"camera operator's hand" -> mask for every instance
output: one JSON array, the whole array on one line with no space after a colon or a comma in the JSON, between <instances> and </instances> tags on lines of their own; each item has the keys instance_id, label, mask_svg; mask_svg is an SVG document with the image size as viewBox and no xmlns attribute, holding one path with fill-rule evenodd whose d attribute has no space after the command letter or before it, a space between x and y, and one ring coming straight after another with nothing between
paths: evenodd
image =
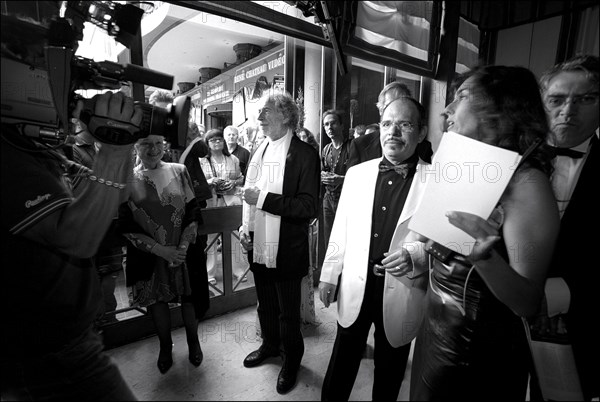
<instances>
[{"instance_id":1,"label":"camera operator's hand","mask_svg":"<svg viewBox=\"0 0 600 402\"><path fill-rule=\"evenodd\" d=\"M141 107L134 105L133 99L125 95L121 92L114 93L110 91L100 95L96 95L90 100L85 101L79 100L73 113L73 117L80 119L81 113L86 107L90 108L93 116L97 116L101 118L106 118L124 124L132 125L137 127L141 124L143 117L143 112ZM92 135L94 135L93 128L88 127Z\"/></svg>"}]
</instances>

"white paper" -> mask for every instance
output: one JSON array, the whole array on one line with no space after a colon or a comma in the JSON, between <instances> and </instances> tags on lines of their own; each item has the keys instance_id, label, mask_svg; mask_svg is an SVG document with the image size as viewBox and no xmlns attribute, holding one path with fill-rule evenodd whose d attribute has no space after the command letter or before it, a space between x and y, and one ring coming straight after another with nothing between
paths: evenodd
<instances>
[{"instance_id":1,"label":"white paper","mask_svg":"<svg viewBox=\"0 0 600 402\"><path fill-rule=\"evenodd\" d=\"M490 216L514 173L521 156L515 152L489 145L453 132L447 132L443 136L431 164L420 169L414 179L425 181L424 193L421 201L409 224L410 229L464 255L469 255L475 240L466 233L449 223L445 214L449 211L460 211L472 213L486 219Z\"/></svg>"}]
</instances>

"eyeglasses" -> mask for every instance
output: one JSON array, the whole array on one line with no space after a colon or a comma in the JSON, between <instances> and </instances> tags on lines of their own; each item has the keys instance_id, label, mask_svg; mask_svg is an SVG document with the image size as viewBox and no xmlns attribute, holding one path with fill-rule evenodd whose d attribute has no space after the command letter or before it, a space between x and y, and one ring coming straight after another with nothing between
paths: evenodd
<instances>
[{"instance_id":1,"label":"eyeglasses","mask_svg":"<svg viewBox=\"0 0 600 402\"><path fill-rule=\"evenodd\" d=\"M207 141L210 143L222 142L225 141L221 138L212 138Z\"/></svg>"},{"instance_id":2,"label":"eyeglasses","mask_svg":"<svg viewBox=\"0 0 600 402\"><path fill-rule=\"evenodd\" d=\"M409 134L413 132L415 128L415 125L408 121L397 121L385 120L381 122L380 123L381 130L385 130L387 131L391 130L394 125L396 127L403 133Z\"/></svg>"},{"instance_id":3,"label":"eyeglasses","mask_svg":"<svg viewBox=\"0 0 600 402\"><path fill-rule=\"evenodd\" d=\"M585 105L583 106L592 105L597 103L599 95L597 94L587 94L575 96L553 95L547 95L544 100L545 105L553 108L562 106L566 104L568 100L574 105Z\"/></svg>"}]
</instances>

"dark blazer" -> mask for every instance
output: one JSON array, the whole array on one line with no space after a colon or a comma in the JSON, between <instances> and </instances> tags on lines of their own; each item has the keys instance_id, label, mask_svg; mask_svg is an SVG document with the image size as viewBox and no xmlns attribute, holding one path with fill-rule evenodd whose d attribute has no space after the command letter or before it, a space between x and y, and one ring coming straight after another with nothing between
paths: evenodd
<instances>
[{"instance_id":1,"label":"dark blazer","mask_svg":"<svg viewBox=\"0 0 600 402\"><path fill-rule=\"evenodd\" d=\"M243 174L245 180L248 162L250 161L250 151L240 145L237 145L236 148L231 154L234 155L238 158L240 166L241 173Z\"/></svg>"},{"instance_id":2,"label":"dark blazer","mask_svg":"<svg viewBox=\"0 0 600 402\"><path fill-rule=\"evenodd\" d=\"M282 217L277 257L277 266L278 276L289 278L300 278L308 274L309 260L308 230L310 221L318 216L319 206L320 166L319 156L316 150L310 145L293 136L286 159L282 195L268 193L263 204L262 210Z\"/></svg>"},{"instance_id":3,"label":"dark blazer","mask_svg":"<svg viewBox=\"0 0 600 402\"><path fill-rule=\"evenodd\" d=\"M207 146L203 140L198 140L193 144L186 158L183 162L186 166L192 180L193 188L196 198L202 207L206 207L206 200L212 198L212 193L205 176L201 168L199 158L205 157L209 151Z\"/></svg>"},{"instance_id":4,"label":"dark blazer","mask_svg":"<svg viewBox=\"0 0 600 402\"><path fill-rule=\"evenodd\" d=\"M549 277L563 277L568 284L571 294L571 303L567 317L568 331L586 400L599 394L600 365L597 360L600 355L600 346L596 325L600 312L597 296L600 283L600 271L598 267L598 257L592 252L599 246L598 242L597 225L600 220L600 205L597 194L600 153L599 141L594 133L589 154L577 183L571 199L561 221L560 233L556 245ZM592 233L591 237L585 234Z\"/></svg>"},{"instance_id":5,"label":"dark blazer","mask_svg":"<svg viewBox=\"0 0 600 402\"><path fill-rule=\"evenodd\" d=\"M363 135L351 141L349 149L349 156L347 162L347 169L360 163L373 159L380 158L382 155L382 150L380 142L380 136L378 130L369 134Z\"/></svg>"}]
</instances>

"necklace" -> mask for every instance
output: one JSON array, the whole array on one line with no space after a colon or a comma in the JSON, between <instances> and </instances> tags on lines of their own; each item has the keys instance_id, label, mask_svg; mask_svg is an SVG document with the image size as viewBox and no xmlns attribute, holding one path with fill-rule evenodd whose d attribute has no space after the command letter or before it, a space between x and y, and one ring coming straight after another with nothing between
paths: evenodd
<instances>
[{"instance_id":1,"label":"necklace","mask_svg":"<svg viewBox=\"0 0 600 402\"><path fill-rule=\"evenodd\" d=\"M343 144L339 148L335 148L333 142L331 142L328 150L330 165L330 172L334 173L334 171L337 166L340 156L342 152L342 148ZM339 151L336 156L334 161L333 157L334 159L332 148L334 148Z\"/></svg>"},{"instance_id":2,"label":"necklace","mask_svg":"<svg viewBox=\"0 0 600 402\"><path fill-rule=\"evenodd\" d=\"M213 175L213 177L218 177L223 178L223 173L225 169L226 158L224 154L219 162L215 156L211 155L208 159ZM215 169L215 164L216 164L218 168L218 173L216 167ZM213 163L213 159L215 163L214 165Z\"/></svg>"}]
</instances>

